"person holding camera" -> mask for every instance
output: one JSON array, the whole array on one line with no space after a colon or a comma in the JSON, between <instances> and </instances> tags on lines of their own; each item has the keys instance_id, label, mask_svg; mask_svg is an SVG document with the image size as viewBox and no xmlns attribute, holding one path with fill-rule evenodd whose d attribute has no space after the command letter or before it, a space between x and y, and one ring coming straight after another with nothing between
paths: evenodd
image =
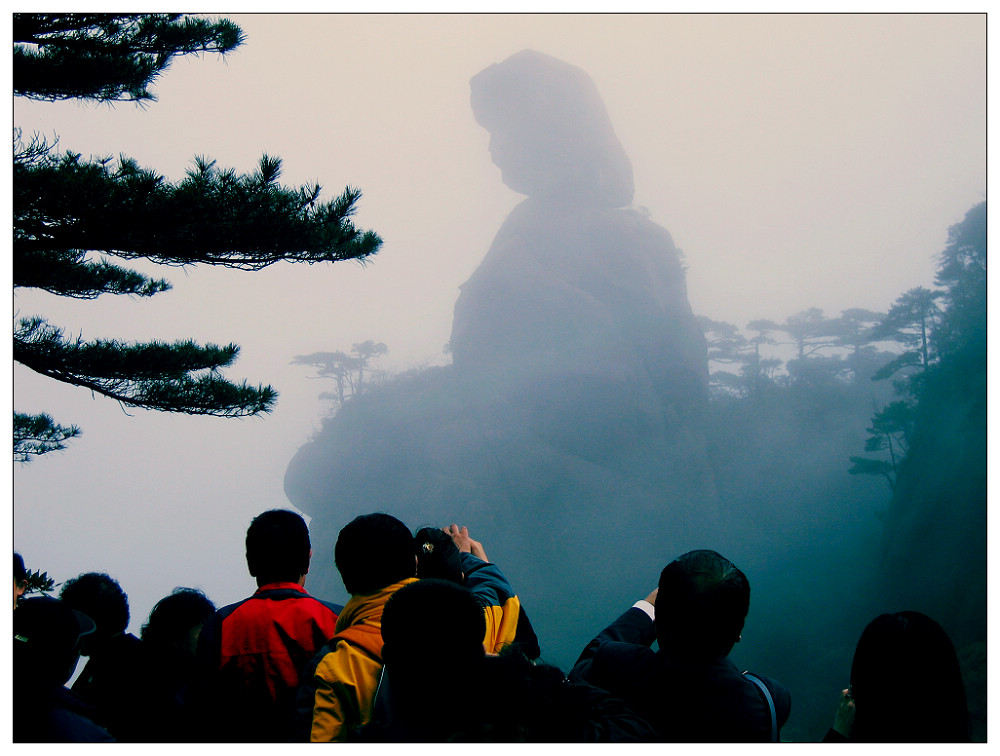
<instances>
[{"instance_id":1,"label":"person holding camera","mask_svg":"<svg viewBox=\"0 0 1000 756\"><path fill-rule=\"evenodd\" d=\"M727 559L711 550L696 550L678 557L663 569L657 588L602 631L584 650L569 676L602 688L623 699L655 728L660 739L669 742L735 742L776 741L790 712L790 695L778 680L739 671L728 655L740 638L749 606L750 588L746 576ZM659 642L659 652L650 649L654 640Z\"/></svg>"}]
</instances>

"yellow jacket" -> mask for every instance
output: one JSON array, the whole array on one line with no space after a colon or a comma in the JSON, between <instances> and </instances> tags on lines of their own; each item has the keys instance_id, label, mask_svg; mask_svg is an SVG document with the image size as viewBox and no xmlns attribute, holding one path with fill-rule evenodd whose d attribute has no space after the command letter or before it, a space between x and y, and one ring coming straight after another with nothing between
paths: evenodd
<instances>
[{"instance_id":1,"label":"yellow jacket","mask_svg":"<svg viewBox=\"0 0 1000 756\"><path fill-rule=\"evenodd\" d=\"M407 578L372 594L353 596L345 606L337 621L335 634L314 659L305 672L299 698L301 715L306 706L310 711L309 740L313 742L343 741L358 727L370 721L374 697L382 668L381 616L385 603L394 592L407 584L415 582L416 578Z\"/></svg>"},{"instance_id":2,"label":"yellow jacket","mask_svg":"<svg viewBox=\"0 0 1000 756\"><path fill-rule=\"evenodd\" d=\"M515 639L520 611L519 600L501 570L493 563L485 562L471 553L464 552L460 554L465 587L469 589L483 609L486 622L486 631L484 639L484 648L487 653L498 653L506 646L511 644Z\"/></svg>"}]
</instances>

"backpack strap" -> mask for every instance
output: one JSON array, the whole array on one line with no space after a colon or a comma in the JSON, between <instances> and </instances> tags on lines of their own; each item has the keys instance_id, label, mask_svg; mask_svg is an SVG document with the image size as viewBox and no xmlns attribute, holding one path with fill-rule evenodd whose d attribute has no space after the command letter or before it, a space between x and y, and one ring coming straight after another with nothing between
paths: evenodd
<instances>
[{"instance_id":1,"label":"backpack strap","mask_svg":"<svg viewBox=\"0 0 1000 756\"><path fill-rule=\"evenodd\" d=\"M775 704L772 696L765 683L757 676L749 672L744 672L743 675L760 689L764 696L769 708L770 714L770 742L778 742L778 733Z\"/></svg>"}]
</instances>

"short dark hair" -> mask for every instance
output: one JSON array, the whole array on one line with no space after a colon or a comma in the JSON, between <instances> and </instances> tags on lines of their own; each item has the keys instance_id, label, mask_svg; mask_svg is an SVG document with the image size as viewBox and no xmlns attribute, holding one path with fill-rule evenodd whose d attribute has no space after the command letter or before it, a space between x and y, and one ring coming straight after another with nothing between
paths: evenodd
<instances>
[{"instance_id":1,"label":"short dark hair","mask_svg":"<svg viewBox=\"0 0 1000 756\"><path fill-rule=\"evenodd\" d=\"M395 517L384 513L373 513L356 517L340 531L335 547L335 562L348 592L352 594L371 594L403 579L415 576L415 560L413 550L413 538L407 526Z\"/></svg>"},{"instance_id":2,"label":"short dark hair","mask_svg":"<svg viewBox=\"0 0 1000 756\"><path fill-rule=\"evenodd\" d=\"M14 560L13 564L14 576L14 582L19 583L19 584L27 579L27 571L24 564L22 556L18 553L14 551Z\"/></svg>"},{"instance_id":3,"label":"short dark hair","mask_svg":"<svg viewBox=\"0 0 1000 756\"><path fill-rule=\"evenodd\" d=\"M296 582L300 576L308 573L311 547L308 528L302 516L289 510L276 509L266 511L253 519L246 533L246 556L249 572L260 584L272 582Z\"/></svg>"},{"instance_id":4,"label":"short dark hair","mask_svg":"<svg viewBox=\"0 0 1000 756\"><path fill-rule=\"evenodd\" d=\"M474 596L467 588L447 580L429 578L410 583L392 594L386 603L381 620L382 637L385 644L396 651L395 664L440 658L439 652L448 653L449 657L458 662L469 659L481 658L484 654L483 644L486 628L483 610Z\"/></svg>"},{"instance_id":5,"label":"short dark hair","mask_svg":"<svg viewBox=\"0 0 1000 756\"><path fill-rule=\"evenodd\" d=\"M206 622L215 612L215 605L201 590L179 586L170 594L160 599L151 610L147 622L142 626L141 637L144 647L159 649L183 649L193 628Z\"/></svg>"},{"instance_id":6,"label":"short dark hair","mask_svg":"<svg viewBox=\"0 0 1000 756\"><path fill-rule=\"evenodd\" d=\"M703 657L726 656L740 636L749 609L750 587L746 576L727 559L712 550L695 550L682 555L667 565L661 573L656 601L655 622L660 647L681 647L694 656Z\"/></svg>"},{"instance_id":7,"label":"short dark hair","mask_svg":"<svg viewBox=\"0 0 1000 756\"><path fill-rule=\"evenodd\" d=\"M130 617L127 595L117 581L107 573L85 573L67 581L61 589L59 598L70 607L89 616L97 626L95 637L108 638L125 631L128 625Z\"/></svg>"},{"instance_id":8,"label":"short dark hair","mask_svg":"<svg viewBox=\"0 0 1000 756\"><path fill-rule=\"evenodd\" d=\"M458 669L476 686L481 679L481 666L485 659L484 640L486 625L483 609L468 589L452 581L430 578L409 583L393 593L385 604L381 619L381 630L384 643L382 656L395 703L388 726L403 728L408 734L405 740L448 740L455 730L461 732L482 717L478 696L470 696L467 688L455 680L449 669ZM448 669L442 669L442 660L448 660Z\"/></svg>"},{"instance_id":9,"label":"short dark hair","mask_svg":"<svg viewBox=\"0 0 1000 756\"><path fill-rule=\"evenodd\" d=\"M425 527L418 530L414 538L414 547L417 560L417 574L419 578L438 578L461 584L463 576L460 551L450 536L439 528Z\"/></svg>"}]
</instances>

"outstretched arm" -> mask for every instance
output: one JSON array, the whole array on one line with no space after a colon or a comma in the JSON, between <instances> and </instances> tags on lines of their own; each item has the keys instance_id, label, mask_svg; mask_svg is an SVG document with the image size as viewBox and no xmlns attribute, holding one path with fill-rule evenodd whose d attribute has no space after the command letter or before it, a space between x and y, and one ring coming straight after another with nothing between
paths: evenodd
<instances>
[{"instance_id":1,"label":"outstretched arm","mask_svg":"<svg viewBox=\"0 0 1000 756\"><path fill-rule=\"evenodd\" d=\"M514 642L519 624L520 604L509 582L497 565L490 563L480 543L469 536L468 527L453 525L442 529L451 536L459 549L465 585L483 608L486 625L484 647L488 653L497 653L501 648Z\"/></svg>"},{"instance_id":2,"label":"outstretched arm","mask_svg":"<svg viewBox=\"0 0 1000 756\"><path fill-rule=\"evenodd\" d=\"M594 658L603 646L612 642L624 642L649 647L656 638L655 627L653 619L657 590L655 589L644 599L640 600L599 633L584 649L570 673L571 680L589 680Z\"/></svg>"}]
</instances>

